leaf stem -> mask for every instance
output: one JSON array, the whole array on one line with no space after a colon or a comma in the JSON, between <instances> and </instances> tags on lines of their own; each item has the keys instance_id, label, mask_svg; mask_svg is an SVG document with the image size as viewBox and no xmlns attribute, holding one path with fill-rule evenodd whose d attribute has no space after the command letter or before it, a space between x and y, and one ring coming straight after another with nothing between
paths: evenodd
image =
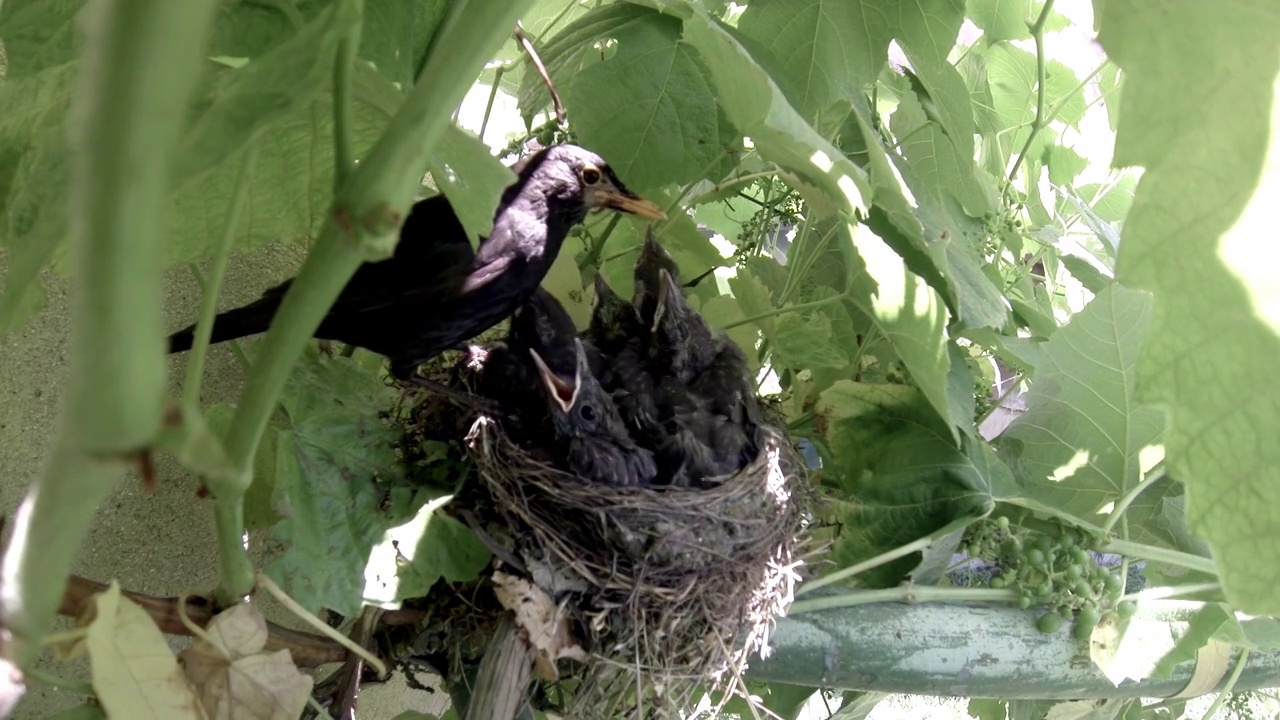
<instances>
[{"instance_id":1,"label":"leaf stem","mask_svg":"<svg viewBox=\"0 0 1280 720\"><path fill-rule=\"evenodd\" d=\"M664 210L668 218L659 224L658 230L664 229L675 219L675 211L697 183L714 169L728 154L729 150L726 146L714 159L696 173L694 180L685 185L677 196ZM691 206L697 206L695 201Z\"/></svg>"},{"instance_id":2,"label":"leaf stem","mask_svg":"<svg viewBox=\"0 0 1280 720\"><path fill-rule=\"evenodd\" d=\"M833 296L805 303L794 305L774 308L756 315L740 319L722 326L722 330L729 330L740 326L757 322L764 319L788 313L805 311L818 308L845 299L846 294L842 293Z\"/></svg>"},{"instance_id":3,"label":"leaf stem","mask_svg":"<svg viewBox=\"0 0 1280 720\"><path fill-rule=\"evenodd\" d=\"M614 231L621 220L621 215L617 213L612 213L610 218L604 229L598 237L593 237L591 245L583 260L584 266L599 269L602 263L601 256L608 239Z\"/></svg>"},{"instance_id":4,"label":"leaf stem","mask_svg":"<svg viewBox=\"0 0 1280 720\"><path fill-rule=\"evenodd\" d=\"M1206 582L1168 587L1156 587L1124 595L1121 599L1134 601L1145 600L1160 600L1204 593L1220 592L1222 588L1219 582Z\"/></svg>"},{"instance_id":5,"label":"leaf stem","mask_svg":"<svg viewBox=\"0 0 1280 720\"><path fill-rule=\"evenodd\" d=\"M240 365L242 369L247 372L251 364L241 344L239 339L234 339L227 342ZM197 263L192 262L188 264L188 268L193 277L201 289L202 294L208 292L208 280Z\"/></svg>"},{"instance_id":6,"label":"leaf stem","mask_svg":"<svg viewBox=\"0 0 1280 720\"><path fill-rule=\"evenodd\" d=\"M1214 563L1211 559L1170 549L1147 545L1119 539L1110 539L1098 548L1098 552L1105 552L1174 565L1202 572L1215 576L1219 573Z\"/></svg>"},{"instance_id":7,"label":"leaf stem","mask_svg":"<svg viewBox=\"0 0 1280 720\"><path fill-rule=\"evenodd\" d=\"M832 609L887 602L901 602L911 604L934 602L991 602L1012 603L1017 601L1018 593L1011 589L973 588L942 586L923 586L906 585L898 587L874 590L861 590L838 595L818 597L793 602L787 612L788 618L802 614Z\"/></svg>"},{"instance_id":8,"label":"leaf stem","mask_svg":"<svg viewBox=\"0 0 1280 720\"><path fill-rule=\"evenodd\" d=\"M384 133L339 192L321 235L289 288L263 341L227 438L227 455L240 474L235 481L210 488L216 497L215 514L222 568L217 598L224 603L236 602L253 588L254 576L243 547L243 494L250 484L254 455L291 370L336 297L363 261L390 256L396 243L397 232L410 205L423 170L451 115L495 48L501 43L531 0L489 4L462 0L451 4L414 85Z\"/></svg>"},{"instance_id":9,"label":"leaf stem","mask_svg":"<svg viewBox=\"0 0 1280 720\"><path fill-rule=\"evenodd\" d=\"M1165 477L1164 469L1156 469L1149 473L1147 477L1132 488L1117 502L1112 512L1102 527L1105 533L1110 534L1112 530L1123 514L1136 498L1153 485Z\"/></svg>"},{"instance_id":10,"label":"leaf stem","mask_svg":"<svg viewBox=\"0 0 1280 720\"><path fill-rule=\"evenodd\" d=\"M825 586L846 580L864 572L915 552L927 549L935 540L931 534L861 562L807 582L798 588L795 593L797 597Z\"/></svg>"},{"instance_id":11,"label":"leaf stem","mask_svg":"<svg viewBox=\"0 0 1280 720\"><path fill-rule=\"evenodd\" d=\"M759 179L774 177L778 174L776 170L770 170L746 174L728 179L721 183L716 184L709 190L699 196L689 203L689 206L696 206L707 202L710 198L723 192L728 189L742 185L747 185ZM754 198L747 198L758 203ZM710 167L714 167L714 163Z\"/></svg>"},{"instance_id":12,"label":"leaf stem","mask_svg":"<svg viewBox=\"0 0 1280 720\"><path fill-rule=\"evenodd\" d=\"M506 71L506 64L495 67L494 76L482 120L478 135L478 139L483 142L487 127L500 85L502 78Z\"/></svg>"},{"instance_id":13,"label":"leaf stem","mask_svg":"<svg viewBox=\"0 0 1280 720\"><path fill-rule=\"evenodd\" d=\"M13 635L3 654L24 669L36 658L63 596L74 557L99 505L125 471L147 453L161 430L165 404L166 347L162 312L163 220L171 169L214 15L214 1L173 3L168 0L98 0L83 17L84 51L69 127L71 193L68 205L73 278L69 373L53 453L17 511L0 578L0 623Z\"/></svg>"},{"instance_id":14,"label":"leaf stem","mask_svg":"<svg viewBox=\"0 0 1280 720\"><path fill-rule=\"evenodd\" d=\"M196 326L184 387L184 403L187 410L196 409L199 404L204 369L221 287L224 280L241 213L248 196L249 178L252 174L257 155L257 143L251 139L246 150L236 179L231 202L228 208L221 241L215 252L209 277L203 284L203 293L201 313Z\"/></svg>"},{"instance_id":15,"label":"leaf stem","mask_svg":"<svg viewBox=\"0 0 1280 720\"><path fill-rule=\"evenodd\" d=\"M335 172L334 179L335 194L339 191L349 176L354 163L354 155L352 137L352 74L362 34L364 0L341 0L350 3L354 9L355 23L347 29L339 43L335 57L333 84L334 141Z\"/></svg>"},{"instance_id":16,"label":"leaf stem","mask_svg":"<svg viewBox=\"0 0 1280 720\"><path fill-rule=\"evenodd\" d=\"M1028 136L1006 180L1006 187L1014 181L1020 168L1036 137L1046 123L1045 115L1046 93L1046 64L1043 38L1045 26L1052 9L1055 0L1045 0L1045 3L1037 19L1030 29L1033 36L1036 48L1037 74L1037 100L1036 113Z\"/></svg>"}]
</instances>

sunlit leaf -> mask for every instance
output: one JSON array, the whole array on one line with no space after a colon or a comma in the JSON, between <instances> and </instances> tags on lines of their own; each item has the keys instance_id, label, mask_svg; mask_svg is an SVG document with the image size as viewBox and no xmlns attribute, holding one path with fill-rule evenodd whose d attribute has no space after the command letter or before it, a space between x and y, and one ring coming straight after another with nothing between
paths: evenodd
<instances>
[{"instance_id":1,"label":"sunlit leaf","mask_svg":"<svg viewBox=\"0 0 1280 720\"><path fill-rule=\"evenodd\" d=\"M1280 111L1275 101L1280 64L1273 41L1280 31L1280 7L1238 0L1210 5L1184 0L1136 10L1111 3L1102 6L1100 41L1127 76L1114 160L1119 165L1143 165L1146 169L1127 220L1117 268L1120 281L1154 294L1150 341L1136 369L1142 399L1165 403L1171 414L1166 457L1172 474L1187 485L1187 513L1192 531L1210 541L1228 599L1239 609L1260 614L1280 613L1280 564L1275 562L1280 519L1280 446L1268 439L1280 422L1280 390L1274 382L1275 358L1280 356L1280 288L1275 281L1273 230L1280 225ZM1204 107L1232 108L1228 114L1204 114Z\"/></svg>"}]
</instances>

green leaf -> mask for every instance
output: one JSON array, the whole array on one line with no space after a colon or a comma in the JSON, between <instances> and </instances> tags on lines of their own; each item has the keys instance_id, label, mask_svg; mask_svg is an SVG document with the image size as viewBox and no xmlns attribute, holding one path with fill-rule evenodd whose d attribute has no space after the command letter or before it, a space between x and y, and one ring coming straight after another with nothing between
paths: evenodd
<instances>
[{"instance_id":1,"label":"green leaf","mask_svg":"<svg viewBox=\"0 0 1280 720\"><path fill-rule=\"evenodd\" d=\"M8 63L4 78L4 82L13 82L36 74L47 68L70 62L78 56L79 24L78 16L84 2L61 0L7 0L0 8L0 37L4 42L4 50ZM7 113L18 105L4 104Z\"/></svg>"},{"instance_id":2,"label":"green leaf","mask_svg":"<svg viewBox=\"0 0 1280 720\"><path fill-rule=\"evenodd\" d=\"M207 96L198 103L197 115L183 138L175 174L180 180L195 175L222 161L235 152L257 132L273 120L304 104L326 83L330 82L336 49L344 31L357 20L355 3L339 2L329 7L287 41L236 69L229 69L219 74Z\"/></svg>"},{"instance_id":3,"label":"green leaf","mask_svg":"<svg viewBox=\"0 0 1280 720\"><path fill-rule=\"evenodd\" d=\"M278 444L279 427L268 427L256 452L253 465L253 480L245 494L243 503L246 529L269 528L281 520L273 503L275 492L275 472L279 455ZM234 416L234 406L226 404L217 404L205 410L205 419L210 429L220 438L226 438Z\"/></svg>"},{"instance_id":4,"label":"green leaf","mask_svg":"<svg viewBox=\"0 0 1280 720\"><path fill-rule=\"evenodd\" d=\"M1057 185L1067 185L1073 183L1074 179L1088 167L1088 161L1072 149L1058 144L1049 147L1043 160L1049 169L1049 177L1051 182Z\"/></svg>"},{"instance_id":5,"label":"green leaf","mask_svg":"<svg viewBox=\"0 0 1280 720\"><path fill-rule=\"evenodd\" d=\"M956 447L950 434L928 416L929 409L915 398L903 403L901 395L884 405L885 392L846 381L823 393L820 408L829 409L838 399L857 411L854 417L828 425L828 438L832 440L832 432L850 433L875 442L855 450L844 444L841 448L874 457L865 467L871 472L844 476L840 484L850 488L854 501L841 522L847 533L833 546L832 555L839 566L848 566L940 530L954 522L974 519L990 512L993 507L988 484L965 454ZM860 575L859 582L876 587L894 585L920 561L909 557ZM847 464L838 456L836 467L843 471Z\"/></svg>"},{"instance_id":6,"label":"green leaf","mask_svg":"<svg viewBox=\"0 0 1280 720\"><path fill-rule=\"evenodd\" d=\"M312 346L291 377L280 402L289 418L288 429L280 431L275 479L276 505L285 517L273 530L272 538L288 542L288 550L268 567L267 572L304 606L314 611L323 605L347 616L357 613L361 605L365 563L374 545L393 521L381 508L383 494L378 482L399 477L402 472L394 446L401 432L379 418L393 406L395 392L376 374L363 369L354 359L339 357L322 359Z\"/></svg>"},{"instance_id":7,"label":"green leaf","mask_svg":"<svg viewBox=\"0 0 1280 720\"><path fill-rule=\"evenodd\" d=\"M872 320L883 336L889 340L922 392L941 418L951 417L946 387L950 361L946 349L948 312L940 297L918 276L907 270L901 259L880 238L866 227L854 230L851 244L864 266L856 271L851 286L850 300Z\"/></svg>"},{"instance_id":8,"label":"green leaf","mask_svg":"<svg viewBox=\"0 0 1280 720\"><path fill-rule=\"evenodd\" d=\"M551 76L556 81L581 142L599 152L629 186L645 192L669 183L686 184L723 152L722 146L731 139L721 137L715 95L700 59L690 46L680 42L682 24L674 18L650 11L614 28L610 35L618 50L602 62L591 62L573 74Z\"/></svg>"},{"instance_id":9,"label":"green leaf","mask_svg":"<svg viewBox=\"0 0 1280 720\"><path fill-rule=\"evenodd\" d=\"M1208 5L1185 0L1149 9L1104 5L1099 39L1126 76L1114 163L1146 167L1127 220L1117 268L1120 281L1153 293L1155 307L1150 341L1137 370L1143 399L1168 404L1171 415L1166 447L1170 473L1187 484L1186 508L1192 530L1211 544L1228 600L1236 609L1255 614L1280 614L1280 563L1275 562L1280 522L1280 446L1272 441L1273 429L1280 426L1280 390L1274 381L1280 329L1280 287L1275 283L1274 228L1280 227L1280 119L1275 101L1275 80L1280 71L1274 40L1280 33L1280 7L1238 0ZM1204 115L1204 107L1231 108L1226 114Z\"/></svg>"},{"instance_id":10,"label":"green leaf","mask_svg":"<svg viewBox=\"0 0 1280 720\"><path fill-rule=\"evenodd\" d=\"M1072 275L1081 282L1084 287L1095 294L1102 292L1113 280L1088 261L1080 257L1064 254L1059 257L1063 264Z\"/></svg>"},{"instance_id":11,"label":"green leaf","mask_svg":"<svg viewBox=\"0 0 1280 720\"><path fill-rule=\"evenodd\" d=\"M996 443L1001 455L1023 482L1027 496L1092 523L1100 524L1103 512L1142 479L1141 454L1159 442L1165 416L1157 408L1139 404L1136 397L1136 363L1144 347L1152 311L1150 296L1115 284L1102 292L1067 325L1057 330L1043 347L1045 362L1035 368L1026 411L1007 428Z\"/></svg>"},{"instance_id":12,"label":"green leaf","mask_svg":"<svg viewBox=\"0 0 1280 720\"><path fill-rule=\"evenodd\" d=\"M1083 117L1086 109L1086 104L1080 79L1070 67L1056 60L1047 60L1046 65L1046 108L1057 108L1058 112L1053 118L1075 127Z\"/></svg>"},{"instance_id":13,"label":"green leaf","mask_svg":"<svg viewBox=\"0 0 1280 720\"><path fill-rule=\"evenodd\" d=\"M414 517L403 525L388 532L388 537L399 541L390 557L397 559L396 581L392 597L379 597L378 600L385 602L425 596L439 579L443 578L450 582L464 582L476 578L489 562L491 554L484 544L479 541L468 527L439 510L453 497L446 494L421 505Z\"/></svg>"},{"instance_id":14,"label":"green leaf","mask_svg":"<svg viewBox=\"0 0 1280 720\"><path fill-rule=\"evenodd\" d=\"M446 196L459 219L473 239L487 237L492 227L496 207L505 188L515 181L515 174L492 156L488 147L478 137L454 125L449 124L429 164L429 168L436 185Z\"/></svg>"},{"instance_id":15,"label":"green leaf","mask_svg":"<svg viewBox=\"0 0 1280 720\"><path fill-rule=\"evenodd\" d=\"M359 48L359 56L372 62L383 76L398 84L402 90L407 90L412 84L423 63L436 31L444 19L448 4L443 0L379 0L363 4L364 20Z\"/></svg>"},{"instance_id":16,"label":"green leaf","mask_svg":"<svg viewBox=\"0 0 1280 720\"><path fill-rule=\"evenodd\" d=\"M794 319L779 323L773 338L773 352L780 363L794 370L845 367L848 363L846 353L833 342L832 324L828 316L820 312L815 312L804 322Z\"/></svg>"},{"instance_id":17,"label":"green leaf","mask_svg":"<svg viewBox=\"0 0 1280 720\"><path fill-rule=\"evenodd\" d=\"M54 715L47 716L46 720L107 720L107 716L101 705L94 703L86 703L60 712Z\"/></svg>"},{"instance_id":18,"label":"green leaf","mask_svg":"<svg viewBox=\"0 0 1280 720\"><path fill-rule=\"evenodd\" d=\"M820 127L823 115L839 102L850 103L863 92L863 88L873 83L886 62L888 45L892 37L889 14L882 4L864 0L846 1L816 0L757 0L748 4L738 23L739 30L771 53L779 62L788 86L795 89L794 106L801 116Z\"/></svg>"},{"instance_id":19,"label":"green leaf","mask_svg":"<svg viewBox=\"0 0 1280 720\"><path fill-rule=\"evenodd\" d=\"M1192 535L1188 526L1185 510L1185 488L1181 483L1166 477L1143 491L1130 505L1126 513L1131 539L1136 542L1166 547L1183 552L1209 557L1211 552L1205 543Z\"/></svg>"},{"instance_id":20,"label":"green leaf","mask_svg":"<svg viewBox=\"0 0 1280 720\"><path fill-rule=\"evenodd\" d=\"M751 138L762 157L798 174L803 180L822 189L827 197L835 199L848 211L865 211L864 198L870 194L866 176L836 148L813 129L792 107L778 86L728 30L699 6L673 0L643 0L644 4L656 7L684 20L684 40L699 51L715 84L717 101L730 121L742 134Z\"/></svg>"},{"instance_id":21,"label":"green leaf","mask_svg":"<svg viewBox=\"0 0 1280 720\"><path fill-rule=\"evenodd\" d=\"M991 42L1002 40L1016 40L1031 37L1028 24L1030 1L1026 0L968 0L967 5L968 15L975 25L983 29L985 38Z\"/></svg>"},{"instance_id":22,"label":"green leaf","mask_svg":"<svg viewBox=\"0 0 1280 720\"><path fill-rule=\"evenodd\" d=\"M970 216L981 217L994 211L996 202L994 188L979 180L972 154L972 141L968 142L970 154L964 155L941 126L927 119L924 110L914 96L908 95L903 98L892 118L891 127L900 140L903 154L922 180L923 188L940 198L944 192L952 194Z\"/></svg>"}]
</instances>

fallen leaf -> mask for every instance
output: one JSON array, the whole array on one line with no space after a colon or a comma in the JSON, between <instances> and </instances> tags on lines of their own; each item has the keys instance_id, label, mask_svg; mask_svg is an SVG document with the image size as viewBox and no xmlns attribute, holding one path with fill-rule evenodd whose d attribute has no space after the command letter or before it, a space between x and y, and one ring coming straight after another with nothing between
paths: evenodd
<instances>
[{"instance_id":1,"label":"fallen leaf","mask_svg":"<svg viewBox=\"0 0 1280 720\"><path fill-rule=\"evenodd\" d=\"M516 625L523 630L534 651L534 667L539 676L549 681L554 681L559 677L555 662L562 658L584 661L587 657L585 652L574 637L567 614L562 607L557 606L547 593L526 579L496 571L493 575L496 596L501 604L513 613Z\"/></svg>"},{"instance_id":2,"label":"fallen leaf","mask_svg":"<svg viewBox=\"0 0 1280 720\"><path fill-rule=\"evenodd\" d=\"M157 626L142 608L122 595L118 583L113 581L109 589L95 597L96 615L88 626L85 643L91 663L92 685L108 716L144 720L151 718L169 720L202 719L206 717Z\"/></svg>"},{"instance_id":3,"label":"fallen leaf","mask_svg":"<svg viewBox=\"0 0 1280 720\"><path fill-rule=\"evenodd\" d=\"M209 640L201 638L181 654L180 658L188 679L195 688L202 706L211 720L292 720L300 715L312 688L313 680L297 671L288 649L266 654L261 653L267 638L266 622L258 610L251 605L241 604L222 612L211 621L206 631Z\"/></svg>"}]
</instances>

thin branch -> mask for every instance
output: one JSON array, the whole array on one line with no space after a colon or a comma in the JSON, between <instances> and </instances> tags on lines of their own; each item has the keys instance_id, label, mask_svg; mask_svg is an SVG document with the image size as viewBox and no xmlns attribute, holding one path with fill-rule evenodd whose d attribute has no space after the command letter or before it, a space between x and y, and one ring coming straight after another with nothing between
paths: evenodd
<instances>
[{"instance_id":1,"label":"thin branch","mask_svg":"<svg viewBox=\"0 0 1280 720\"><path fill-rule=\"evenodd\" d=\"M933 536L929 535L875 556L869 559L810 581L799 587L795 592L796 597L831 584L849 579L861 573L915 552L925 550L936 541Z\"/></svg>"},{"instance_id":2,"label":"thin branch","mask_svg":"<svg viewBox=\"0 0 1280 720\"><path fill-rule=\"evenodd\" d=\"M239 339L233 339L226 342L230 347L235 357L243 370L247 372L251 365L248 357ZM208 279L204 274L197 263L192 262L188 264L188 268L191 274L201 289L201 293L207 293L209 284Z\"/></svg>"},{"instance_id":3,"label":"thin branch","mask_svg":"<svg viewBox=\"0 0 1280 720\"><path fill-rule=\"evenodd\" d=\"M522 27L517 23L514 35L517 42L529 57L532 64L544 83L550 95L552 100L557 123L561 130L567 129L567 118L563 104L545 66L533 45L524 32Z\"/></svg>"},{"instance_id":4,"label":"thin branch","mask_svg":"<svg viewBox=\"0 0 1280 720\"><path fill-rule=\"evenodd\" d=\"M246 150L236 179L231 202L227 210L221 241L215 252L209 278L202 283L203 293L201 313L196 326L184 386L184 403L187 409L197 408L199 404L204 369L221 287L224 280L241 213L247 200L249 183L257 157L257 140L251 140Z\"/></svg>"},{"instance_id":5,"label":"thin branch","mask_svg":"<svg viewBox=\"0 0 1280 720\"><path fill-rule=\"evenodd\" d=\"M846 295L842 294L828 297L823 299L795 305L779 307L723 325L723 330L728 330L775 316L795 312L801 312L821 307L845 299Z\"/></svg>"},{"instance_id":6,"label":"thin branch","mask_svg":"<svg viewBox=\"0 0 1280 720\"><path fill-rule=\"evenodd\" d=\"M494 76L482 120L478 135L479 139L482 143L496 98L502 78L506 71L506 65L499 65L494 72Z\"/></svg>"},{"instance_id":7,"label":"thin branch","mask_svg":"<svg viewBox=\"0 0 1280 720\"><path fill-rule=\"evenodd\" d=\"M1249 647L1241 647L1239 656L1231 674L1222 689L1202 716L1202 720L1212 720L1229 695L1245 669L1250 653Z\"/></svg>"},{"instance_id":8,"label":"thin branch","mask_svg":"<svg viewBox=\"0 0 1280 720\"><path fill-rule=\"evenodd\" d=\"M1030 132L1006 180L1006 186L1013 182L1036 137L1047 123L1045 119L1046 88L1046 63L1043 38L1045 26L1052 9L1055 0L1046 0L1041 12L1037 19L1030 29L1034 39L1036 48L1037 72L1037 101L1036 114L1032 124Z\"/></svg>"}]
</instances>

